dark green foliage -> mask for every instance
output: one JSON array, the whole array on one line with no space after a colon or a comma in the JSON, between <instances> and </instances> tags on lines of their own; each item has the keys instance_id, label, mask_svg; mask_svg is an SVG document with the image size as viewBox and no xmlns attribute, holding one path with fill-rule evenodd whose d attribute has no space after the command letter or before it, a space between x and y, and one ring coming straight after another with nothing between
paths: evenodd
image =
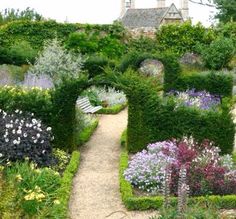
<instances>
[{"instance_id":1,"label":"dark green foliage","mask_svg":"<svg viewBox=\"0 0 236 219\"><path fill-rule=\"evenodd\" d=\"M102 56L90 56L85 62L83 66L83 69L87 71L88 71L90 79L91 78L92 78L103 73L106 66L108 66L109 62L109 61L106 57Z\"/></svg>"},{"instance_id":2,"label":"dark green foliage","mask_svg":"<svg viewBox=\"0 0 236 219\"><path fill-rule=\"evenodd\" d=\"M16 43L8 48L1 48L0 51L0 64L8 64L21 65L31 63L33 63L37 54L37 52L33 49L29 43L25 41L21 41L21 42Z\"/></svg>"},{"instance_id":3,"label":"dark green foliage","mask_svg":"<svg viewBox=\"0 0 236 219\"><path fill-rule=\"evenodd\" d=\"M8 47L19 41L25 41L29 42L32 47L38 50L41 50L43 46L45 40L54 39L56 36L60 41L65 42L70 34L79 31L83 31L87 32L91 31L96 32L103 32L109 35L114 38L121 39L123 38L125 32L123 27L119 24L107 25L98 25L78 24L62 23L58 23L54 21L15 21L17 22L12 22L5 25L1 27L0 32L0 46L4 47Z\"/></svg>"},{"instance_id":4,"label":"dark green foliage","mask_svg":"<svg viewBox=\"0 0 236 219\"><path fill-rule=\"evenodd\" d=\"M172 89L183 91L194 88L198 91L201 91L205 90L213 94L224 96L227 96L231 97L232 95L233 83L233 76L224 72L199 72L201 73L197 73L190 75L181 75L175 82L172 87Z\"/></svg>"},{"instance_id":5,"label":"dark green foliage","mask_svg":"<svg viewBox=\"0 0 236 219\"><path fill-rule=\"evenodd\" d=\"M161 54L151 54L145 53L141 54L137 52L131 52L124 57L120 64L119 69L121 72L125 72L128 68L130 68L136 71L139 69L142 62L147 59L156 59L162 62L164 66L164 90L166 91L171 90L174 83L180 75L181 69L180 65L177 58L175 54L170 52L166 52Z\"/></svg>"},{"instance_id":6,"label":"dark green foliage","mask_svg":"<svg viewBox=\"0 0 236 219\"><path fill-rule=\"evenodd\" d=\"M53 132L55 136L55 144L59 147L65 150L73 151L76 147L75 140L75 133L74 133L76 125L76 118L75 120L76 112L75 105L79 94L86 88L87 84L87 77L82 76L76 80L65 80L60 86L56 87L55 92L52 98L53 108L54 106L53 113L53 120L52 122Z\"/></svg>"},{"instance_id":7,"label":"dark green foliage","mask_svg":"<svg viewBox=\"0 0 236 219\"><path fill-rule=\"evenodd\" d=\"M182 136L188 136L192 135L196 140L201 141L205 139L208 139L214 142L218 146L219 146L223 154L230 153L233 151L234 139L234 135L235 129L233 121L229 112L229 109L225 109L221 111L201 111L203 110L187 107L178 107L177 109L175 103L171 101L165 103L158 101L155 97L147 103L149 109L148 113L144 114L144 122L145 120L144 126L148 126L149 134L149 142L145 142L147 144L151 142L161 141L173 138L182 138Z\"/></svg>"},{"instance_id":8,"label":"dark green foliage","mask_svg":"<svg viewBox=\"0 0 236 219\"><path fill-rule=\"evenodd\" d=\"M222 22L224 23L232 21L236 22L236 4L235 0L214 0L215 5L216 3L216 8L218 9L218 13L216 14L216 18L217 18Z\"/></svg>"},{"instance_id":9,"label":"dark green foliage","mask_svg":"<svg viewBox=\"0 0 236 219\"><path fill-rule=\"evenodd\" d=\"M120 188L122 199L123 202L126 208L130 210L143 210L156 209L158 210L163 206L164 200L163 196L135 196L133 193L132 185L128 182L125 179L123 174L125 169L128 167L129 156L127 151L123 150L121 154L120 159L119 174ZM196 204L201 205L213 205L219 207L217 208L230 209L236 208L236 195L231 195L219 196L209 195L211 196L203 197L205 196L195 197L189 198L188 202L191 206L191 204L196 205ZM173 206L177 206L177 198L175 197L170 197L170 205Z\"/></svg>"},{"instance_id":10,"label":"dark green foliage","mask_svg":"<svg viewBox=\"0 0 236 219\"><path fill-rule=\"evenodd\" d=\"M221 69L227 66L230 61L235 53L235 48L232 40L231 39L223 38L218 38L209 45L207 46L200 46L200 53L204 63L207 68L217 70Z\"/></svg>"},{"instance_id":11,"label":"dark green foliage","mask_svg":"<svg viewBox=\"0 0 236 219\"><path fill-rule=\"evenodd\" d=\"M166 51L170 50L175 53L179 55L183 55L186 52L195 52L196 50L196 45L199 43L206 45L208 45L215 38L215 34L213 29L207 29L203 26L201 24L193 25L189 22L184 22L186 23L174 24L170 24L162 26L157 32L157 41L160 51Z\"/></svg>"},{"instance_id":12,"label":"dark green foliage","mask_svg":"<svg viewBox=\"0 0 236 219\"><path fill-rule=\"evenodd\" d=\"M120 112L127 107L127 104L117 104L119 105L115 105L113 106L100 109L97 113L100 114L116 114Z\"/></svg>"},{"instance_id":13,"label":"dark green foliage","mask_svg":"<svg viewBox=\"0 0 236 219\"><path fill-rule=\"evenodd\" d=\"M91 136L94 132L98 125L98 122L100 121L96 120L95 119L94 123L82 130L82 131L75 136L76 140L74 141L76 141L76 145L80 146L84 144L89 140Z\"/></svg>"},{"instance_id":14,"label":"dark green foliage","mask_svg":"<svg viewBox=\"0 0 236 219\"><path fill-rule=\"evenodd\" d=\"M71 49L72 50L81 52L83 54L90 54L95 53L98 49L98 39L97 35L93 34L87 34L84 32L76 32L70 34L68 40L65 42L66 46L67 49Z\"/></svg>"},{"instance_id":15,"label":"dark green foliage","mask_svg":"<svg viewBox=\"0 0 236 219\"><path fill-rule=\"evenodd\" d=\"M101 38L98 43L98 52L110 58L111 59L118 58L122 56L125 50L125 48L123 44L120 40L113 38L112 37L107 35L107 36Z\"/></svg>"},{"instance_id":16,"label":"dark green foliage","mask_svg":"<svg viewBox=\"0 0 236 219\"><path fill-rule=\"evenodd\" d=\"M138 38L131 38L129 42L128 43L128 51L134 51L138 52L151 53L149 52L155 53L157 49L158 45L156 39L151 39L153 38L146 37L142 35Z\"/></svg>"}]
</instances>

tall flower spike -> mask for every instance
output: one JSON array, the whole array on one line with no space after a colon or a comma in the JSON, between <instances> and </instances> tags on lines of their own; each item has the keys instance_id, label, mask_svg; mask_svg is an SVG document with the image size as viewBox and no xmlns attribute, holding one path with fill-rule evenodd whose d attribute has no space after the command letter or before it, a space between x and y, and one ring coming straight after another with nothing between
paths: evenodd
<instances>
[{"instance_id":1,"label":"tall flower spike","mask_svg":"<svg viewBox=\"0 0 236 219\"><path fill-rule=\"evenodd\" d=\"M189 186L187 184L187 171L185 166L181 166L179 174L178 189L178 215L181 219L181 217L186 209L187 205L187 201L189 194Z\"/></svg>"}]
</instances>

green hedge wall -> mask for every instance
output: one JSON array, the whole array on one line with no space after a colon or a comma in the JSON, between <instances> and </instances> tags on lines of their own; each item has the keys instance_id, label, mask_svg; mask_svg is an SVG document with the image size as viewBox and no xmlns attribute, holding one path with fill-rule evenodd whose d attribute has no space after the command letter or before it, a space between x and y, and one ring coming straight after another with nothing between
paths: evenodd
<instances>
[{"instance_id":1,"label":"green hedge wall","mask_svg":"<svg viewBox=\"0 0 236 219\"><path fill-rule=\"evenodd\" d=\"M60 40L64 41L68 38L69 34L79 30L90 32L92 31L97 32L103 32L107 33L111 36L117 38L122 38L124 34L124 29L121 25L117 24L109 25L96 25L80 24L62 23L58 23L54 21L14 21L16 22L11 22L1 26L0 29L0 47L8 47L14 44L18 41L26 41L30 43L33 48L37 49L41 49L45 40L52 39L56 37Z\"/></svg>"},{"instance_id":2,"label":"green hedge wall","mask_svg":"<svg viewBox=\"0 0 236 219\"><path fill-rule=\"evenodd\" d=\"M127 151L123 150L120 157L119 176L120 189L122 200L126 208L130 210L142 210L159 209L163 206L164 200L165 199L161 196L156 196L152 197L148 196L135 196L133 193L133 189L131 184L125 180L124 176L123 175L124 171L128 166L129 156ZM231 195L219 196L209 195L211 196L203 197L205 196L195 197L189 198L188 203L191 204L203 204L208 203L223 209L232 209L236 208L236 195ZM173 207L177 205L177 198L175 197L171 197L170 199L170 203Z\"/></svg>"},{"instance_id":3,"label":"green hedge wall","mask_svg":"<svg viewBox=\"0 0 236 219\"><path fill-rule=\"evenodd\" d=\"M223 96L232 96L233 83L233 79L232 75L224 73L225 72L199 72L201 73L197 73L190 75L183 75L179 77L171 87L171 89L175 89L180 91L184 91L188 89L194 88L199 91L204 90L205 90L211 93L211 94L215 94Z\"/></svg>"}]
</instances>

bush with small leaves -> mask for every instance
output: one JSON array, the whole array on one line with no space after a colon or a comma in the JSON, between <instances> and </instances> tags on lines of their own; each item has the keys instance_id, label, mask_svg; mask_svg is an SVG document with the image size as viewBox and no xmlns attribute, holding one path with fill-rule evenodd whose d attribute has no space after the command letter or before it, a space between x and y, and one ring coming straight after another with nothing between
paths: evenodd
<instances>
[{"instance_id":1,"label":"bush with small leaves","mask_svg":"<svg viewBox=\"0 0 236 219\"><path fill-rule=\"evenodd\" d=\"M52 148L50 142L53 137L51 134L51 127L47 127L39 120L34 118L34 114L23 114L23 112L19 110L15 110L15 112L11 113L7 113L0 109L0 126L2 127L0 131L0 162L4 164L8 163L10 161L20 161L26 159L34 162L40 166L49 166L56 162L52 154Z\"/></svg>"}]
</instances>

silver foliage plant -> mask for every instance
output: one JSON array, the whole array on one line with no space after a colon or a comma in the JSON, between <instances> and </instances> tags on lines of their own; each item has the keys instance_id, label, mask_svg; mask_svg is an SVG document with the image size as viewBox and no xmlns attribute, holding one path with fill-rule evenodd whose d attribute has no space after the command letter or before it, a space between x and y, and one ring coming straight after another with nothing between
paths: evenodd
<instances>
[{"instance_id":1,"label":"silver foliage plant","mask_svg":"<svg viewBox=\"0 0 236 219\"><path fill-rule=\"evenodd\" d=\"M123 91L116 90L115 88L111 87L105 87L107 86L101 87L96 87L94 86L89 89L89 90L97 95L99 100L108 104L108 106L112 106L120 104L125 104L127 101L126 97Z\"/></svg>"},{"instance_id":2,"label":"silver foliage plant","mask_svg":"<svg viewBox=\"0 0 236 219\"><path fill-rule=\"evenodd\" d=\"M39 75L47 75L51 78L53 79L54 84L56 84L60 83L63 79L74 78L78 77L79 73L81 70L84 61L82 56L79 54L75 55L63 48L60 43L57 39L52 39L54 40L48 41L46 42L42 51L37 58L34 65L29 69L28 73Z\"/></svg>"}]
</instances>

